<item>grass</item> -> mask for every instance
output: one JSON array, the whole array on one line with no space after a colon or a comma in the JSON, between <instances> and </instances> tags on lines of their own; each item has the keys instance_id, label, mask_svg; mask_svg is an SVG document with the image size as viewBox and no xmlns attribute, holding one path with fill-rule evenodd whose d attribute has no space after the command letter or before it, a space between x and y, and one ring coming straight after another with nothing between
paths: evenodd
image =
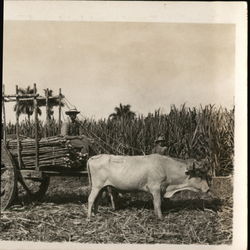
<instances>
[{"instance_id":1,"label":"grass","mask_svg":"<svg viewBox=\"0 0 250 250\"><path fill-rule=\"evenodd\" d=\"M217 187L217 193L214 198L200 199L200 195L185 191L188 193L179 193L172 199L164 201L162 208L164 219L161 221L156 218L153 212L153 207L150 195L146 193L126 194L122 199L120 208L113 212L108 201L103 201L99 209L99 213L90 222L86 220L87 212L87 203L88 191L87 180L82 178L70 178L54 177L51 182L48 192L42 203L33 203L28 201L27 197L20 197L20 204L17 204L8 210L2 213L1 217L0 236L0 240L26 240L31 241L62 242L67 241L87 243L126 243L151 244L156 243L179 244L232 244L232 189L223 189L221 184L220 194Z\"/></svg>"}]
</instances>

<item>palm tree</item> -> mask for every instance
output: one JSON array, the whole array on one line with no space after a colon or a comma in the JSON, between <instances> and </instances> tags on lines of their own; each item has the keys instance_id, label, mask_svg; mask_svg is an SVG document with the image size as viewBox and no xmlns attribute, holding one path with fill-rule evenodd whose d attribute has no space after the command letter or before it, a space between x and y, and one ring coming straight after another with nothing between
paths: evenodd
<instances>
[{"instance_id":1,"label":"palm tree","mask_svg":"<svg viewBox=\"0 0 250 250\"><path fill-rule=\"evenodd\" d=\"M122 105L121 102L119 106L114 108L115 112L109 115L109 119L110 118L114 120L121 120L126 119L130 120L134 119L136 114L134 114L136 113L130 110L131 109L131 105L127 104L128 105Z\"/></svg>"},{"instance_id":2,"label":"palm tree","mask_svg":"<svg viewBox=\"0 0 250 250\"><path fill-rule=\"evenodd\" d=\"M29 125L30 123L30 118L32 115L34 111L34 103L32 99L28 100L19 100L19 104L16 103L14 107L14 111L17 112L18 115L22 114L26 114L28 117ZM18 90L18 94L22 95L29 94L34 94L34 89L30 88L30 86L29 85L26 89L20 88ZM38 115L41 115L42 113L41 109L38 106L37 109Z\"/></svg>"},{"instance_id":3,"label":"palm tree","mask_svg":"<svg viewBox=\"0 0 250 250\"><path fill-rule=\"evenodd\" d=\"M58 106L59 106L60 102L59 104L59 100L56 96L55 98L50 98L48 102L48 119L51 120L53 115L54 114L53 107ZM53 90L49 89L45 89L44 88L45 96L48 90L48 97L53 97ZM43 100L39 101L39 105L41 106L45 106L46 104L46 100L42 99ZM61 106L64 107L64 103L61 102ZM63 95L62 98L64 97Z\"/></svg>"}]
</instances>

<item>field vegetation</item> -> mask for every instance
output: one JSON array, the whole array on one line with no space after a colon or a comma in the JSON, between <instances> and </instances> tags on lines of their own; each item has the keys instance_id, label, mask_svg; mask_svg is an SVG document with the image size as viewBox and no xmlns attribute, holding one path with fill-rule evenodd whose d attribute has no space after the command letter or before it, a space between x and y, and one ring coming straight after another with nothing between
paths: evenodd
<instances>
[{"instance_id":1,"label":"field vegetation","mask_svg":"<svg viewBox=\"0 0 250 250\"><path fill-rule=\"evenodd\" d=\"M126 155L136 155L149 154L154 144L154 140L160 135L164 135L166 139L166 144L169 156L185 159L190 158L200 159L205 158L210 160L214 175L219 176L226 176L233 173L234 137L234 109L230 110L223 108L219 108L209 105L197 108L189 108L183 105L179 108L173 105L168 114L163 114L158 110L145 116L141 115L134 115L133 112L128 115L123 115L116 110L116 113L112 113L108 119L104 119L96 120L85 118L80 119L82 127L82 133L93 139L93 147L97 153L108 153ZM20 125L20 131L23 136L34 137L35 131L34 122L30 122L25 119ZM51 119L48 134L52 136L58 134L58 123L55 119ZM40 120L39 125L39 136L44 137L46 127L44 123ZM15 135L15 125L10 123L7 126L7 133Z\"/></svg>"},{"instance_id":2,"label":"field vegetation","mask_svg":"<svg viewBox=\"0 0 250 250\"><path fill-rule=\"evenodd\" d=\"M106 119L96 120L85 118L80 119L82 127L82 133L92 139L93 147L97 153L108 153L126 155L137 155L150 154L155 139L160 135L165 135L168 155L184 159L189 158L201 159L206 158L210 160L214 176L225 176L213 178L212 187L213 197L202 197L198 194L187 191L180 192L170 199L164 201L162 207L164 219L160 222L154 215L151 195L145 193L127 194L120 200L120 208L114 212L111 208L110 201L103 200L98 213L90 222L86 220L87 214L87 200L89 192L88 178L52 177L50 186L42 202L33 202L25 195L19 194L19 200L9 210L2 212L0 228L1 233L0 240L19 240L59 242L68 241L86 243L144 243L151 244L156 243L179 244L232 244L233 190L232 180L233 168L234 142L234 109L230 110L215 107L211 105L197 108L189 108L184 105L180 107L172 106L169 114L163 114L158 110L145 116L141 115L135 115L130 109L130 105L120 106ZM24 120L20 125L21 136L34 137L35 133L34 121ZM49 130L49 136L58 135L58 124L51 115ZM7 130L9 138L15 137L15 125L8 123ZM39 137L43 137L47 126L40 120L39 125Z\"/></svg>"}]
</instances>

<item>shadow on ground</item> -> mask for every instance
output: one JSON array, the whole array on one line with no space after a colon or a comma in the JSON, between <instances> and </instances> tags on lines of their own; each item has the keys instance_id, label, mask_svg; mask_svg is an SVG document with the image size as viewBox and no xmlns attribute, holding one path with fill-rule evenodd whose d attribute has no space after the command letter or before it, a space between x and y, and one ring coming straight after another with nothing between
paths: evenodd
<instances>
[{"instance_id":1,"label":"shadow on ground","mask_svg":"<svg viewBox=\"0 0 250 250\"><path fill-rule=\"evenodd\" d=\"M46 194L38 203L53 203L58 205L70 203L75 204L87 204L88 200L89 190L89 186L83 186L82 183L86 183L86 180L80 179L72 179L74 178L63 179L55 178L52 182ZM162 204L162 212L172 211L170 212L176 211L177 212L183 209L187 209L192 210L198 209L202 210L206 209L210 209L214 211L220 211L221 207L225 201L218 198L218 196L212 197L201 198L202 196L200 194L189 191L183 191L175 194L172 198L168 199L163 199ZM152 197L149 193L141 192L137 192L135 193L126 193L118 199L117 209L121 210L129 208L146 209L153 209ZM15 202L15 204L26 205L37 203L30 199L28 195L21 195ZM106 196L106 198L101 200L100 206L106 206L111 208L110 198Z\"/></svg>"},{"instance_id":2,"label":"shadow on ground","mask_svg":"<svg viewBox=\"0 0 250 250\"><path fill-rule=\"evenodd\" d=\"M162 204L162 212L172 211L171 212L175 211L177 212L184 209L194 210L197 209L203 210L206 209L210 209L214 211L220 211L221 207L223 203L220 199L216 198L204 199L197 198L191 199L185 199L181 198L179 199L176 198L172 199L163 199ZM147 209L153 209L153 204L150 195L142 193L140 196L140 193L135 195L127 194L123 197L118 200L117 206L117 210L123 210L128 208ZM59 193L55 193L46 196L37 202L40 203L53 203L58 205L63 204L71 203L76 204L83 204L88 202L88 195L86 194L67 193L63 194ZM16 200L15 204L30 205L28 204L35 203L27 196L22 196L17 200ZM100 205L103 206L110 206L111 209L111 204L109 198L104 198L106 199L102 199Z\"/></svg>"},{"instance_id":3,"label":"shadow on ground","mask_svg":"<svg viewBox=\"0 0 250 250\"><path fill-rule=\"evenodd\" d=\"M177 212L184 209L192 210L201 209L199 210L209 209L215 211L220 211L223 204L221 200L217 198L214 198L209 200L199 199L194 199L178 200L164 199L162 202L162 211L166 212L171 210L171 212L175 211ZM118 206L118 210L122 210L128 208L132 208L131 207L139 209L153 209L153 204L151 200L138 200L130 201L127 199L122 199L121 201L120 199Z\"/></svg>"}]
</instances>

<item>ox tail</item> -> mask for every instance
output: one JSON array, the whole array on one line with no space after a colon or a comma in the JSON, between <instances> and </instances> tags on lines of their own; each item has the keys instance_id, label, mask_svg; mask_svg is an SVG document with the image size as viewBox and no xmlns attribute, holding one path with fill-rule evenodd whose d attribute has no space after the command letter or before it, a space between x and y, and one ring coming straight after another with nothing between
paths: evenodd
<instances>
[{"instance_id":1,"label":"ox tail","mask_svg":"<svg viewBox=\"0 0 250 250\"><path fill-rule=\"evenodd\" d=\"M91 175L90 168L89 163L90 165L89 161L90 163L90 158L87 162L87 171L88 173L89 187L91 191L92 185Z\"/></svg>"}]
</instances>

